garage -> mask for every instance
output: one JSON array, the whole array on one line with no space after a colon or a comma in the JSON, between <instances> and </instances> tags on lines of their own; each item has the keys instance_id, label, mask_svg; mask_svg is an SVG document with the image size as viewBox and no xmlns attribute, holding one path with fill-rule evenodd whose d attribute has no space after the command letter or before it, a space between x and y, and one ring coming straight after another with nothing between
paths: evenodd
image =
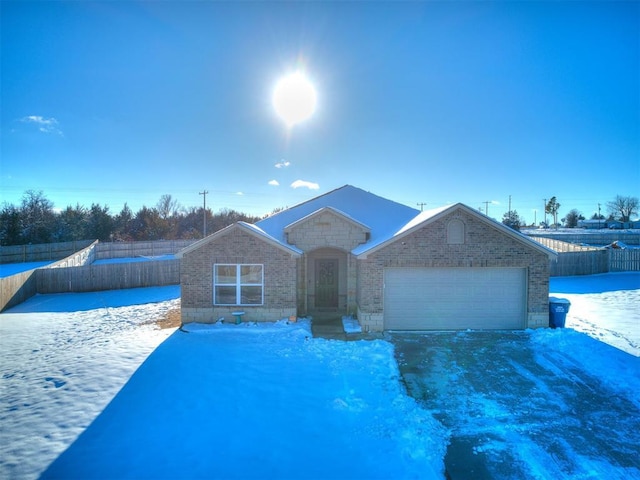
<instances>
[{"instance_id":1,"label":"garage","mask_svg":"<svg viewBox=\"0 0 640 480\"><path fill-rule=\"evenodd\" d=\"M387 268L384 272L384 330L447 330L470 329L523 329L526 324L526 268Z\"/></svg>"}]
</instances>

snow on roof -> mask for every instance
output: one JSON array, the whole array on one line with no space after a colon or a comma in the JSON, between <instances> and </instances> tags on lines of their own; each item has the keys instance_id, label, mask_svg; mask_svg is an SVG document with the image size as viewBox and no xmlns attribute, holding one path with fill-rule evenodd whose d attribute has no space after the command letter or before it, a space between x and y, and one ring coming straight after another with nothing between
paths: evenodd
<instances>
[{"instance_id":1,"label":"snow on roof","mask_svg":"<svg viewBox=\"0 0 640 480\"><path fill-rule=\"evenodd\" d=\"M553 259L557 257L557 253L553 250L544 246L521 233L461 203L457 203L424 211L420 213L410 220L393 234L376 242L372 242L356 247L351 253L365 257L385 244L394 241L408 233L419 226L429 222L444 214L456 209L461 209L474 216L485 223L493 227L523 243L546 254Z\"/></svg>"},{"instance_id":2,"label":"snow on roof","mask_svg":"<svg viewBox=\"0 0 640 480\"><path fill-rule=\"evenodd\" d=\"M176 255L177 258L182 258L184 254L198 249L203 245L219 237L234 228L241 228L246 230L253 234L261 237L266 241L276 246L286 250L293 254L301 255L303 251L294 246L275 238L256 225L248 223L243 221L239 221L220 230L180 250Z\"/></svg>"},{"instance_id":3,"label":"snow on roof","mask_svg":"<svg viewBox=\"0 0 640 480\"><path fill-rule=\"evenodd\" d=\"M324 207L302 218L297 220L285 227L285 232L287 232L296 225L301 223L320 213L329 211L364 229L369 233L371 229L366 225L343 212L333 207Z\"/></svg>"},{"instance_id":4,"label":"snow on roof","mask_svg":"<svg viewBox=\"0 0 640 480\"><path fill-rule=\"evenodd\" d=\"M379 243L389 238L418 214L419 210L407 206L384 198L350 185L346 185L342 187L287 209L260 221L254 224L263 231L287 246L284 236L285 227L325 207L331 207L353 220L370 228L371 236L366 248Z\"/></svg>"},{"instance_id":5,"label":"snow on roof","mask_svg":"<svg viewBox=\"0 0 640 480\"><path fill-rule=\"evenodd\" d=\"M303 251L296 247L280 240L270 235L257 225L244 222L237 222L247 228L253 231L258 235L264 237L268 241L272 243L279 244L287 249L299 254L303 254Z\"/></svg>"},{"instance_id":6,"label":"snow on roof","mask_svg":"<svg viewBox=\"0 0 640 480\"><path fill-rule=\"evenodd\" d=\"M408 230L421 223L430 219L435 216L452 207L454 205L445 205L437 208L426 210L420 213L405 225L397 232L393 235L395 236L399 235Z\"/></svg>"},{"instance_id":7,"label":"snow on roof","mask_svg":"<svg viewBox=\"0 0 640 480\"><path fill-rule=\"evenodd\" d=\"M419 225L429 220L452 207L453 205L444 206L419 212L412 218L408 222L403 225L396 231L384 238L379 239L376 241L361 245L355 248L352 253L356 255L360 255L396 237L401 235Z\"/></svg>"}]
</instances>

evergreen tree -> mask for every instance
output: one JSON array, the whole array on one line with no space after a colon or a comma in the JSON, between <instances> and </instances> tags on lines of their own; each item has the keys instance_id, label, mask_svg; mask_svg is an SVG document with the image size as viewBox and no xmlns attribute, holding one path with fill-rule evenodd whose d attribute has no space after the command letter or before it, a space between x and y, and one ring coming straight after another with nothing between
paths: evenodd
<instances>
[{"instance_id":1,"label":"evergreen tree","mask_svg":"<svg viewBox=\"0 0 640 480\"><path fill-rule=\"evenodd\" d=\"M73 241L86 239L85 234L87 227L87 210L78 204L75 207L69 206L57 216L57 229L55 237L57 241Z\"/></svg>"},{"instance_id":2,"label":"evergreen tree","mask_svg":"<svg viewBox=\"0 0 640 480\"><path fill-rule=\"evenodd\" d=\"M523 223L522 219L521 219L518 214L516 210L506 211L503 216L502 223L517 231L519 231Z\"/></svg>"},{"instance_id":3,"label":"evergreen tree","mask_svg":"<svg viewBox=\"0 0 640 480\"><path fill-rule=\"evenodd\" d=\"M22 230L21 213L20 209L13 205L5 203L0 211L0 245L8 246L11 245L19 245L25 243L22 234Z\"/></svg>"},{"instance_id":4,"label":"evergreen tree","mask_svg":"<svg viewBox=\"0 0 640 480\"><path fill-rule=\"evenodd\" d=\"M579 220L583 220L586 218L576 209L571 209L563 220L565 226L569 228L573 228L577 227Z\"/></svg>"},{"instance_id":5,"label":"evergreen tree","mask_svg":"<svg viewBox=\"0 0 640 480\"><path fill-rule=\"evenodd\" d=\"M113 220L109 213L109 207L107 206L102 207L98 204L92 204L87 215L87 227L85 233L85 238L93 239L97 239L101 241L110 241L113 230Z\"/></svg>"}]
</instances>

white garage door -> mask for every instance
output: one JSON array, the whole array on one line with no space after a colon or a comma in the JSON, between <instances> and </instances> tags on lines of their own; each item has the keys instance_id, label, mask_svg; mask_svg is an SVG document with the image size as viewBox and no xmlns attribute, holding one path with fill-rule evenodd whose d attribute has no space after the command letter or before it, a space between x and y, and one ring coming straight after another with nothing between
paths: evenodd
<instances>
[{"instance_id":1,"label":"white garage door","mask_svg":"<svg viewBox=\"0 0 640 480\"><path fill-rule=\"evenodd\" d=\"M385 330L435 330L470 329L520 329L525 327L526 285L526 269L516 268L391 268L385 270L384 309Z\"/></svg>"}]
</instances>

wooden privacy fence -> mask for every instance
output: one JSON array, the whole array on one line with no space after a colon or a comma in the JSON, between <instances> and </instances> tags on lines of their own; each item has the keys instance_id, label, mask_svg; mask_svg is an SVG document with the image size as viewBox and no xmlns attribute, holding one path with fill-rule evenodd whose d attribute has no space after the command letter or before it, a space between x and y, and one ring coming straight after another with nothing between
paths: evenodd
<instances>
[{"instance_id":1,"label":"wooden privacy fence","mask_svg":"<svg viewBox=\"0 0 640 480\"><path fill-rule=\"evenodd\" d=\"M177 253L181 249L191 244L195 240L177 240L173 241L101 243L97 241L69 242L57 246L35 245L16 247L2 247L2 263L12 263L7 259L13 259L14 263L47 259L46 257L66 252L68 256L50 265L0 279L0 311L23 302L35 294L83 292L156 286L175 285L180 283L180 259L175 259L91 265L95 259L113 258L150 257ZM69 253L69 247L85 245L81 250ZM5 248L12 249L6 252Z\"/></svg>"},{"instance_id":2,"label":"wooden privacy fence","mask_svg":"<svg viewBox=\"0 0 640 480\"><path fill-rule=\"evenodd\" d=\"M640 248L628 248L622 249L606 248L578 245L554 239L539 237L532 237L533 240L558 252L557 261L551 261L550 276L565 276L584 275L613 272L628 271L640 271Z\"/></svg>"},{"instance_id":3,"label":"wooden privacy fence","mask_svg":"<svg viewBox=\"0 0 640 480\"><path fill-rule=\"evenodd\" d=\"M527 231L526 235L535 240L542 238L546 238L558 240L569 243L576 244L585 244L602 246L609 245L615 241L620 241L628 245L640 245L640 230L614 230L602 232L592 232L572 233L566 232L562 233L549 229L550 230L532 231Z\"/></svg>"},{"instance_id":4,"label":"wooden privacy fence","mask_svg":"<svg viewBox=\"0 0 640 480\"><path fill-rule=\"evenodd\" d=\"M96 240L84 248L71 254L64 258L42 269L34 269L9 276L10 277L0 278L0 311L23 302L37 293L42 293L37 290L37 280L38 272L46 270L54 270L60 268L81 268L81 266L92 262L94 250L98 241Z\"/></svg>"},{"instance_id":5,"label":"wooden privacy fence","mask_svg":"<svg viewBox=\"0 0 640 480\"><path fill-rule=\"evenodd\" d=\"M45 244L9 246L0 246L0 263L21 263L59 260L69 256L87 247L96 241L93 240L84 240L80 241L64 242Z\"/></svg>"},{"instance_id":6,"label":"wooden privacy fence","mask_svg":"<svg viewBox=\"0 0 640 480\"><path fill-rule=\"evenodd\" d=\"M550 276L564 276L587 275L601 273L605 273L609 271L609 251L604 249L592 251L562 252L558 253L557 261L551 261L550 272Z\"/></svg>"},{"instance_id":7,"label":"wooden privacy fence","mask_svg":"<svg viewBox=\"0 0 640 480\"><path fill-rule=\"evenodd\" d=\"M54 268L40 269L36 271L36 287L38 293L57 293L82 292L121 289L156 286L175 285L180 283L180 259L171 260L118 263L99 265L91 265L80 267Z\"/></svg>"},{"instance_id":8,"label":"wooden privacy fence","mask_svg":"<svg viewBox=\"0 0 640 480\"><path fill-rule=\"evenodd\" d=\"M614 249L608 249L609 255L609 271L613 272L626 271L640 271L640 248L634 249L626 249L622 250Z\"/></svg>"},{"instance_id":9,"label":"wooden privacy fence","mask_svg":"<svg viewBox=\"0 0 640 480\"><path fill-rule=\"evenodd\" d=\"M102 242L98 243L95 254L95 259L98 260L116 258L132 258L144 256L149 257L172 254L174 254L195 242L195 240L162 240L160 241L122 242Z\"/></svg>"},{"instance_id":10,"label":"wooden privacy fence","mask_svg":"<svg viewBox=\"0 0 640 480\"><path fill-rule=\"evenodd\" d=\"M36 270L31 270L6 277L0 279L0 311L23 302L37 293L36 282Z\"/></svg>"},{"instance_id":11,"label":"wooden privacy fence","mask_svg":"<svg viewBox=\"0 0 640 480\"><path fill-rule=\"evenodd\" d=\"M580 245L563 241L556 239L541 237L530 237L535 241L545 246L554 250L559 253L570 252L577 252L598 251L602 250L602 248L590 246Z\"/></svg>"}]
</instances>

